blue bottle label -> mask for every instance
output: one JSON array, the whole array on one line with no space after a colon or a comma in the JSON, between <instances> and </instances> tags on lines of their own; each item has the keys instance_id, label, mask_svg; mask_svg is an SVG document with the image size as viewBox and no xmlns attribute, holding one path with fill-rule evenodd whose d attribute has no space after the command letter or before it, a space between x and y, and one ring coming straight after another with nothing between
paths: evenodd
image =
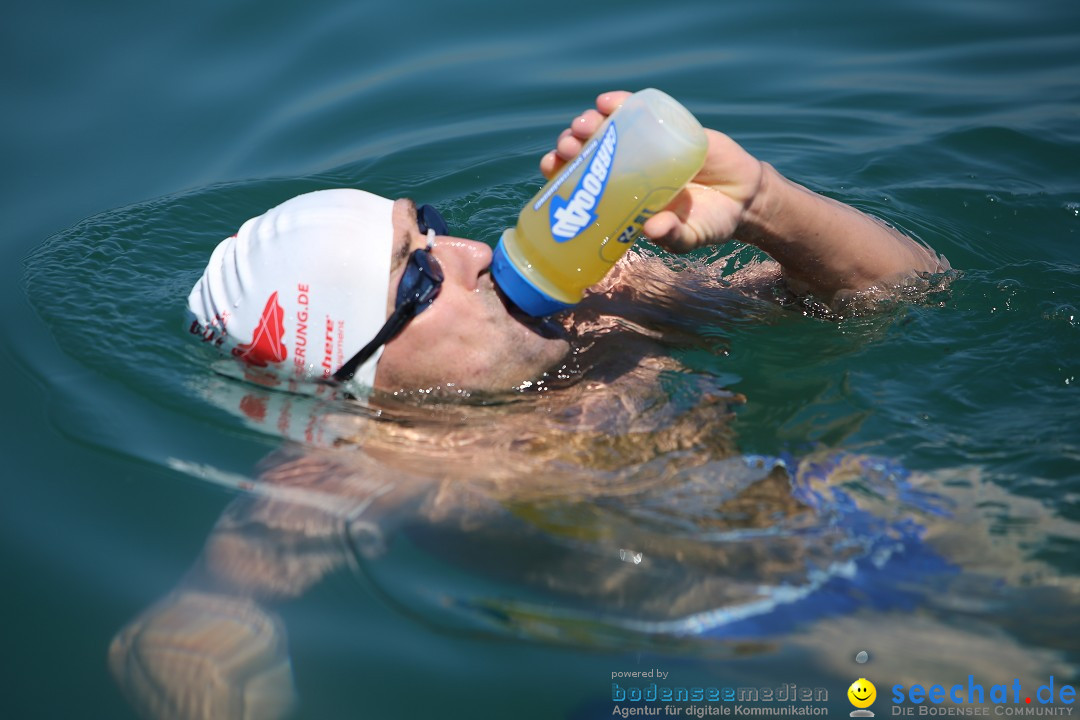
<instances>
[{"instance_id":1,"label":"blue bottle label","mask_svg":"<svg viewBox=\"0 0 1080 720\"><path fill-rule=\"evenodd\" d=\"M549 210L549 218L551 233L555 241L560 243L568 241L579 235L596 220L595 208L599 205L605 191L617 148L618 135L615 122L611 122L602 137L594 141L595 152L586 169L568 198L557 196L552 198ZM575 168L567 168L563 178L567 177ZM591 148L586 148L579 157L585 157Z\"/></svg>"}]
</instances>

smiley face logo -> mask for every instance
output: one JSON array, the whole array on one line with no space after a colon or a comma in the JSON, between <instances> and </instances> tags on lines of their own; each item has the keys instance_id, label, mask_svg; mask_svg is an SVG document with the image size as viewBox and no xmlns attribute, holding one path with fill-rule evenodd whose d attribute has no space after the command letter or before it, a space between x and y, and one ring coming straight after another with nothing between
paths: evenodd
<instances>
[{"instance_id":1,"label":"smiley face logo","mask_svg":"<svg viewBox=\"0 0 1080 720\"><path fill-rule=\"evenodd\" d=\"M871 682L864 678L861 678L852 683L847 692L848 698L852 705L863 710L873 704L876 698L876 688Z\"/></svg>"}]
</instances>

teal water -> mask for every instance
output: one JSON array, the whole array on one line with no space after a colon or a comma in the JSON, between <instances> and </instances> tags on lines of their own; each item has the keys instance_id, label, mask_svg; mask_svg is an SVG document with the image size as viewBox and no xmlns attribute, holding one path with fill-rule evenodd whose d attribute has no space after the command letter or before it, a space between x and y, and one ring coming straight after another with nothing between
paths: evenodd
<instances>
[{"instance_id":1,"label":"teal water","mask_svg":"<svg viewBox=\"0 0 1080 720\"><path fill-rule=\"evenodd\" d=\"M1080 50L1080 9L1069 3L679 3L645 9L612 2L535 6L319 2L306 5L227 3L162 8L110 2L75 8L48 0L13 11L2 28L7 105L0 132L4 160L3 331L5 490L0 548L4 561L5 717L134 717L108 672L105 657L114 634L184 578L222 512L241 492L207 479L253 475L256 464L282 443L203 399L210 361L179 332L182 300L212 246L248 217L300 191L349 185L435 203L462 235L492 241L539 184L537 161L566 122L606 88L660 87L793 179L886 219L934 246L963 274L946 291L876 317L829 321L755 304L696 327L697 341L671 351L698 373L749 398L731 425L743 453L763 455L868 454L904 466L953 513L945 519L922 513L937 564L916 562L895 577L870 579L795 621L766 615L763 627L722 637L667 637L624 626L598 628L523 604L539 595L518 577L550 564L550 546L514 536L482 565L476 539L436 551L420 526L376 560L330 576L300 597L274 607L285 622L301 717L607 717L612 671L663 667L680 685L827 686L833 716L851 710L842 693L861 674L874 680L882 697L894 682L952 683L975 673L988 685L1017 677L1077 683L1080 649L1080 413L1076 410L1080 349ZM837 538L856 545L872 536L837 510ZM444 597L500 598L495 610L447 608ZM907 496L863 478L864 492L905 509ZM576 508L563 521L603 529L611 519ZM850 660L862 648L874 659L864 667Z\"/></svg>"}]
</instances>

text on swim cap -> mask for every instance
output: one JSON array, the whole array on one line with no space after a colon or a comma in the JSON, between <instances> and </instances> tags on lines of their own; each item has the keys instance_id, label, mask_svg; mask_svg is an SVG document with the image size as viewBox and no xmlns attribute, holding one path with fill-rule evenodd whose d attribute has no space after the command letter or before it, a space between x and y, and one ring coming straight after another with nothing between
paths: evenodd
<instances>
[{"instance_id":1,"label":"text on swim cap","mask_svg":"<svg viewBox=\"0 0 1080 720\"><path fill-rule=\"evenodd\" d=\"M297 283L297 301L296 325L294 347L294 357L295 373L302 376L307 370L306 348L307 340L309 295L310 289L307 284Z\"/></svg>"}]
</instances>

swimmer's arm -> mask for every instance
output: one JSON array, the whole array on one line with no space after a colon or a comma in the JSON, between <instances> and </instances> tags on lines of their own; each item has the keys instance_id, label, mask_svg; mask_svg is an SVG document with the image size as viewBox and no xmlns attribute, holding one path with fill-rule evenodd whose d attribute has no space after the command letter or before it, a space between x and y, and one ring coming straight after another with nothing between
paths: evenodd
<instances>
[{"instance_id":1,"label":"swimmer's arm","mask_svg":"<svg viewBox=\"0 0 1080 720\"><path fill-rule=\"evenodd\" d=\"M761 162L761 178L756 192L749 203L735 232L735 238L760 248L779 263L788 286L796 292L810 292L827 302L837 297L873 288L899 285L914 275L941 272L949 267L933 251L881 222L849 206L818 194L785 178L769 164Z\"/></svg>"},{"instance_id":2,"label":"swimmer's arm","mask_svg":"<svg viewBox=\"0 0 1080 720\"><path fill-rule=\"evenodd\" d=\"M342 456L357 462L355 467L314 451L282 461L275 457L259 475L258 493L235 500L218 521L206 543L195 572L188 579L235 594L270 599L297 597L329 574L348 564L350 553L379 553L382 539L379 521L409 494L409 483L378 474L359 464L360 454Z\"/></svg>"},{"instance_id":3,"label":"swimmer's arm","mask_svg":"<svg viewBox=\"0 0 1080 720\"><path fill-rule=\"evenodd\" d=\"M949 266L932 251L856 209L817 194L783 177L769 164L759 161L728 136L714 130L706 130L708 149L703 169L675 198L666 209L649 219L642 233L670 251L680 253L736 239L758 246L778 262L791 290L813 293L823 301L876 287L894 286L917 274L945 270ZM549 178L581 151L583 144L630 94L612 91L597 97L596 109L584 112L560 135L555 148L541 159L541 170Z\"/></svg>"}]
</instances>

